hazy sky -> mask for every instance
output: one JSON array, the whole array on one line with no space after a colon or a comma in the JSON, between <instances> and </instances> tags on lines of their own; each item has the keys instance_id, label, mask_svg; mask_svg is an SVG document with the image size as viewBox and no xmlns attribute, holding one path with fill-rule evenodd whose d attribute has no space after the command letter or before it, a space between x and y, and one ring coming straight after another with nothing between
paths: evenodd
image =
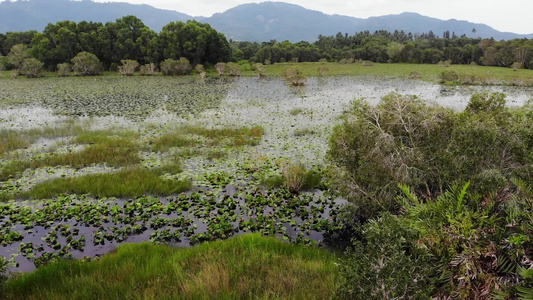
<instances>
[{"instance_id":1,"label":"hazy sky","mask_svg":"<svg viewBox=\"0 0 533 300\"><path fill-rule=\"evenodd\" d=\"M309 9L318 10L328 14L338 14L362 18L407 12L416 12L426 16L447 20L454 18L460 20L465 20L476 23L484 23L500 31L506 31L524 34L533 33L533 0L353 0L349 1L343 0L330 0L326 1L312 0L287 0L282 2L297 4ZM215 13L224 11L240 4L254 2L258 3L264 1L238 0L179 0L175 1L165 0L161 1L149 0L119 0L115 2L127 2L137 4L148 4L158 8L174 10L194 16L210 16ZM110 2L110 0L94 0L98 2Z\"/></svg>"}]
</instances>

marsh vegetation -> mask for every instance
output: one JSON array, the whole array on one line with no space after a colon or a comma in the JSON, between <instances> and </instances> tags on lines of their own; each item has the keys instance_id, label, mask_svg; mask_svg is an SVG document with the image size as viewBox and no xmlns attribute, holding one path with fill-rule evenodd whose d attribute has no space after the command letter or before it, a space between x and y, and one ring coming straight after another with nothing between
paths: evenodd
<instances>
[{"instance_id":1,"label":"marsh vegetation","mask_svg":"<svg viewBox=\"0 0 533 300\"><path fill-rule=\"evenodd\" d=\"M366 67L369 76L340 76L359 72L357 68L328 63L327 75L318 77L318 64L299 64L300 72L289 71L302 85L281 77L288 66L266 66L262 77L189 76L185 77L142 76L62 77L0 79L0 137L0 222L2 230L0 252L11 272L39 270L7 281L7 295L12 298L30 298L43 291L51 299L84 281L91 283L79 292L80 298L106 297L92 287L102 284L101 274L114 278L127 263L130 279L112 283L119 296L130 297L133 287L141 285L146 297L165 297L178 292L189 297L286 297L323 298L351 298L357 293L371 299L383 295L446 295L483 293L520 296L531 287L526 273L531 252L531 159L532 140L531 88L523 86L437 84L443 68L427 69L423 66L383 68L378 64ZM481 264L479 256L492 254L507 265L490 269ZM184 250L148 245L121 245L145 241L186 247L208 241L205 245ZM172 290L166 274L179 268L180 280ZM246 233L256 233L295 243L296 247ZM317 245L349 251L335 254L310 247ZM279 280L258 285L258 276L276 276ZM50 277L73 278L50 288ZM153 253L173 262L169 266L148 257ZM470 265L478 266L468 279L461 274ZM242 263L232 260L243 248L247 250ZM98 260L90 263L71 261L50 264L70 257L89 261ZM415 67L425 81L408 78ZM132 274L145 269L143 285ZM127 262L133 251L141 254L136 262ZM384 291L372 284L387 279ZM417 282L400 280L406 273ZM461 77L466 70L451 66ZM491 277L507 283L495 286ZM376 270L380 259L388 265ZM360 284L366 278L374 278L373 283ZM224 243L211 242L237 236ZM118 246L117 253L104 257Z\"/></svg>"}]
</instances>

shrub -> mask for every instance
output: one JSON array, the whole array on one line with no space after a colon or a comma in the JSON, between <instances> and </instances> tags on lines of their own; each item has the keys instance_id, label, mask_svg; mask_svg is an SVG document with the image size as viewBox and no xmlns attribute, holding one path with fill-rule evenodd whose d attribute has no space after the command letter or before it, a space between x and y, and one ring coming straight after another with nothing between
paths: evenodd
<instances>
[{"instance_id":1,"label":"shrub","mask_svg":"<svg viewBox=\"0 0 533 300\"><path fill-rule=\"evenodd\" d=\"M340 266L344 281L340 286L336 296L342 299L429 299L432 291L431 278L434 272L434 267L430 262L430 257L421 246L417 245L418 232L410 228L409 224L402 219L385 213L385 215L366 224L360 231L362 238L354 241L353 245L347 252Z\"/></svg>"},{"instance_id":2,"label":"shrub","mask_svg":"<svg viewBox=\"0 0 533 300\"><path fill-rule=\"evenodd\" d=\"M241 66L235 63L231 62L226 64L226 69L227 67L230 76L240 76L241 72Z\"/></svg>"},{"instance_id":3,"label":"shrub","mask_svg":"<svg viewBox=\"0 0 533 300\"><path fill-rule=\"evenodd\" d=\"M43 63L38 60L34 58L26 58L22 63L21 67L19 71L19 75L21 75L25 76L29 78L34 78L42 75L44 63Z\"/></svg>"},{"instance_id":4,"label":"shrub","mask_svg":"<svg viewBox=\"0 0 533 300\"><path fill-rule=\"evenodd\" d=\"M30 57L29 49L28 49L26 45L22 44L15 44L17 45L13 45L7 57L7 61L16 68L20 70L21 67L24 60Z\"/></svg>"},{"instance_id":5,"label":"shrub","mask_svg":"<svg viewBox=\"0 0 533 300\"><path fill-rule=\"evenodd\" d=\"M141 75L148 76L153 76L157 70L156 65L153 63L148 63L150 64L146 64L140 67L140 71Z\"/></svg>"},{"instance_id":6,"label":"shrub","mask_svg":"<svg viewBox=\"0 0 533 300\"><path fill-rule=\"evenodd\" d=\"M225 72L226 68L226 63L220 62L218 62L215 66L215 68L219 76L223 76Z\"/></svg>"},{"instance_id":7,"label":"shrub","mask_svg":"<svg viewBox=\"0 0 533 300\"><path fill-rule=\"evenodd\" d=\"M514 62L511 66L511 69L512 67L513 71L518 71L516 70L521 69L523 68L523 64L518 62Z\"/></svg>"},{"instance_id":8,"label":"shrub","mask_svg":"<svg viewBox=\"0 0 533 300\"><path fill-rule=\"evenodd\" d=\"M97 56L91 53L87 52L80 52L71 60L72 66L73 71L82 76L86 76L99 75L102 73L103 69L102 65L100 61Z\"/></svg>"},{"instance_id":9,"label":"shrub","mask_svg":"<svg viewBox=\"0 0 533 300\"><path fill-rule=\"evenodd\" d=\"M63 77L65 77L70 76L71 72L71 65L68 63L61 63L57 65L57 70L58 76Z\"/></svg>"},{"instance_id":10,"label":"shrub","mask_svg":"<svg viewBox=\"0 0 533 300\"><path fill-rule=\"evenodd\" d=\"M173 76L187 75L191 73L192 69L192 67L188 59L181 57L179 60L167 59L161 63L161 70L164 75Z\"/></svg>"},{"instance_id":11,"label":"shrub","mask_svg":"<svg viewBox=\"0 0 533 300\"><path fill-rule=\"evenodd\" d=\"M474 95L466 110L460 114L436 105L431 105L413 97L391 94L383 98L377 107L373 107L363 100L355 101L343 124L335 127L330 143L329 155L334 164L336 177L331 180L344 196L357 206L361 214L366 217L373 217L378 215L380 211L397 211L398 205L394 199L397 194L396 183L402 183L412 187L417 195L424 199L435 197L457 180L472 180L473 191L483 194L501 185L509 182L509 178L516 177L524 179L530 178L533 171L533 120L530 116L532 109L527 105L520 109L512 110L501 105L502 94L482 95Z\"/></svg>"},{"instance_id":12,"label":"shrub","mask_svg":"<svg viewBox=\"0 0 533 300\"><path fill-rule=\"evenodd\" d=\"M139 65L139 64L137 61L133 60L121 60L122 66L118 66L118 71L121 75L126 76L133 76L135 71Z\"/></svg>"},{"instance_id":13,"label":"shrub","mask_svg":"<svg viewBox=\"0 0 533 300\"><path fill-rule=\"evenodd\" d=\"M262 64L258 63L254 65L255 70L257 73L259 77L263 77L265 76L265 72L266 70L264 66Z\"/></svg>"},{"instance_id":14,"label":"shrub","mask_svg":"<svg viewBox=\"0 0 533 300\"><path fill-rule=\"evenodd\" d=\"M285 71L285 78L294 86L304 86L306 83L307 77L304 76L299 69L293 68L287 68Z\"/></svg>"},{"instance_id":15,"label":"shrub","mask_svg":"<svg viewBox=\"0 0 533 300\"><path fill-rule=\"evenodd\" d=\"M442 71L440 75L440 81L441 83L450 82L457 82L459 78L458 74L455 71L449 70L445 71Z\"/></svg>"},{"instance_id":16,"label":"shrub","mask_svg":"<svg viewBox=\"0 0 533 300\"><path fill-rule=\"evenodd\" d=\"M363 61L362 64L362 66L373 66L373 62L369 61Z\"/></svg>"},{"instance_id":17,"label":"shrub","mask_svg":"<svg viewBox=\"0 0 533 300\"><path fill-rule=\"evenodd\" d=\"M318 71L321 77L322 75L323 77L326 76L329 70L328 68L324 66L320 66L319 68L318 66Z\"/></svg>"}]
</instances>

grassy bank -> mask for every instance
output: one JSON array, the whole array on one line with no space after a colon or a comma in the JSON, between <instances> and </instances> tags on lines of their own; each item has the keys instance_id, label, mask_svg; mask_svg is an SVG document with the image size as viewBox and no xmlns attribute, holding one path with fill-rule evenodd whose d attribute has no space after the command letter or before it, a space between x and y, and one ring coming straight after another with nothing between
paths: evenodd
<instances>
[{"instance_id":1,"label":"grassy bank","mask_svg":"<svg viewBox=\"0 0 533 300\"><path fill-rule=\"evenodd\" d=\"M266 238L256 234L236 237L225 241L205 243L197 247L186 249L180 249L149 244L128 244L120 246L115 253L103 257L98 261L87 263L76 261L62 261L10 280L6 284L5 299L64 299L66 294L71 299L240 299L244 298L265 299L328 299L332 297L338 281L338 270L336 264L336 256L324 250L283 243L273 238Z\"/></svg>"}]
</instances>

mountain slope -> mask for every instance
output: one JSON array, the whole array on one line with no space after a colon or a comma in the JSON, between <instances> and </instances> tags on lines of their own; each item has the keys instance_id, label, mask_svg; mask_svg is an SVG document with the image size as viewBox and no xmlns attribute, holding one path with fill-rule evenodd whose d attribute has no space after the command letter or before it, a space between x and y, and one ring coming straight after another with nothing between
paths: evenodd
<instances>
[{"instance_id":1,"label":"mountain slope","mask_svg":"<svg viewBox=\"0 0 533 300\"><path fill-rule=\"evenodd\" d=\"M288 40L295 42L303 40L313 42L320 35L334 35L339 32L351 34L367 30L372 32L383 29L388 31L401 30L407 33L426 33L431 30L440 37L446 31L455 32L456 36L465 34L470 37L495 38L495 40L521 38L533 38L533 34L528 35L500 32L486 25L454 20L442 20L428 17L415 13L407 13L362 19L337 15L328 15L318 11L310 10L300 6L281 2L264 2L259 4L253 3L240 5L208 18L202 17L194 17L195 20L208 23L217 30L225 34L228 39L263 42L275 39L279 41ZM13 2L8 1L0 2L0 32L33 30L42 31L48 23L54 23L62 20L108 22L126 15L134 15L141 19L145 25L158 32L171 21L185 21L193 17L176 11L157 9L148 5L136 5L116 2L98 3L87 0L78 1L64 0L29 0Z\"/></svg>"},{"instance_id":2,"label":"mountain slope","mask_svg":"<svg viewBox=\"0 0 533 300\"><path fill-rule=\"evenodd\" d=\"M288 40L294 42L302 40L313 41L320 35L333 35L339 32L352 34L356 32L368 30L372 32L383 29L389 31L401 30L413 33L426 33L431 31L440 36L446 31L454 32L459 36L465 34L469 37L495 38L496 39L533 38L533 34L527 35L500 32L486 25L452 19L447 21L428 17L415 13L404 13L397 15L391 15L362 19L337 15L328 15L321 12L306 9L300 6L279 2L265 2L258 4L244 4L204 19L204 21L210 23L212 27L226 34L227 37L235 40L264 41L275 39L279 41ZM474 34L472 29L476 29Z\"/></svg>"},{"instance_id":3,"label":"mountain slope","mask_svg":"<svg viewBox=\"0 0 533 300\"><path fill-rule=\"evenodd\" d=\"M61 0L32 0L30 1L19 1L15 2L5 1L0 3L0 32L33 30L42 31L48 23L55 23L59 21L68 20L77 22L82 21L107 22L114 21L118 18L128 15L133 15L141 19L145 25L158 32L167 24L172 21L183 21L194 18L188 15L174 11L168 10L158 9L148 5L136 5L125 3L114 2L102 3L93 2L88 0L79 1Z\"/></svg>"}]
</instances>

